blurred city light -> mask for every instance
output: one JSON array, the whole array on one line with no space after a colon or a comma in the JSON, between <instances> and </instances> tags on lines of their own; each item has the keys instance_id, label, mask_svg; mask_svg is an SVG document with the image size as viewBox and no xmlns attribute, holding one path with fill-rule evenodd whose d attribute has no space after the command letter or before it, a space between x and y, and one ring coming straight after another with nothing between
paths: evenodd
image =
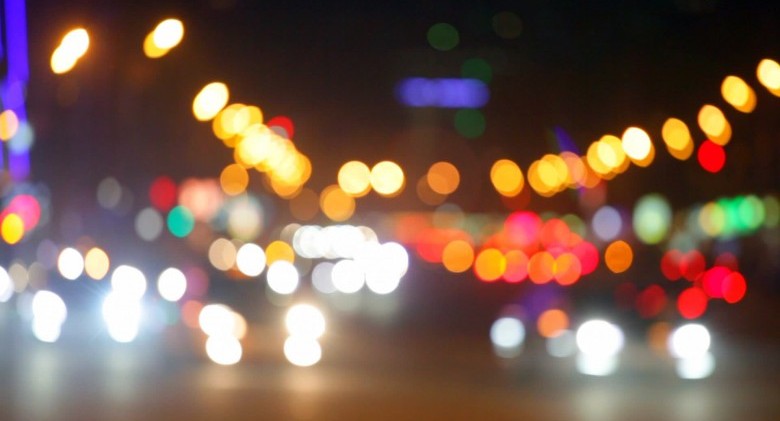
<instances>
[{"instance_id":1,"label":"blurred city light","mask_svg":"<svg viewBox=\"0 0 780 421\"><path fill-rule=\"evenodd\" d=\"M161 297L166 300L172 302L178 302L184 295L187 288L187 282L186 277L182 271L176 268L170 267L162 271L158 277L157 286L158 291Z\"/></svg>"},{"instance_id":2,"label":"blurred city light","mask_svg":"<svg viewBox=\"0 0 780 421\"><path fill-rule=\"evenodd\" d=\"M87 51L90 44L90 40L88 32L83 28L77 28L68 32L62 39L59 45L52 54L50 62L52 71L56 74L61 74L66 73L73 69L79 60Z\"/></svg>"},{"instance_id":3,"label":"blurred city light","mask_svg":"<svg viewBox=\"0 0 780 421\"><path fill-rule=\"evenodd\" d=\"M315 338L304 336L290 336L285 340L283 349L284 354L288 361L294 365L302 367L309 367L319 362L322 356L322 349L320 344Z\"/></svg>"},{"instance_id":4,"label":"blurred city light","mask_svg":"<svg viewBox=\"0 0 780 421\"><path fill-rule=\"evenodd\" d=\"M232 365L236 364L241 360L243 353L243 349L239 340L234 336L227 334L211 336L207 338L205 347L207 355L212 361L220 365Z\"/></svg>"},{"instance_id":5,"label":"blurred city light","mask_svg":"<svg viewBox=\"0 0 780 421\"><path fill-rule=\"evenodd\" d=\"M325 319L321 311L312 305L306 304L297 304L288 309L285 321L285 325L290 336L301 336L315 339L321 337L325 332L326 324Z\"/></svg>"},{"instance_id":6,"label":"blurred city light","mask_svg":"<svg viewBox=\"0 0 780 421\"><path fill-rule=\"evenodd\" d=\"M40 290L33 296L31 305L32 313L32 330L36 338L43 342L56 342L61 333L61 327L67 318L67 308L65 303L59 295L47 290Z\"/></svg>"},{"instance_id":7,"label":"blurred city light","mask_svg":"<svg viewBox=\"0 0 780 421\"><path fill-rule=\"evenodd\" d=\"M492 325L490 331L490 338L493 344L496 354L501 357L508 358L514 357L520 354L522 345L525 339L526 332L524 325L521 320L515 317L508 316L497 319Z\"/></svg>"},{"instance_id":8,"label":"blurred city light","mask_svg":"<svg viewBox=\"0 0 780 421\"><path fill-rule=\"evenodd\" d=\"M621 330L615 325L603 320L591 320L582 324L578 329L576 335L576 340L577 346L581 353L592 356L601 357L611 357L616 355L622 350L624 343L624 336Z\"/></svg>"},{"instance_id":9,"label":"blurred city light","mask_svg":"<svg viewBox=\"0 0 780 421\"><path fill-rule=\"evenodd\" d=\"M192 108L194 114L197 120L202 121L207 121L211 120L224 108L228 101L229 97L228 87L224 83L218 82L212 82L203 87L194 98Z\"/></svg>"},{"instance_id":10,"label":"blurred city light","mask_svg":"<svg viewBox=\"0 0 780 421\"><path fill-rule=\"evenodd\" d=\"M117 342L122 343L128 343L134 341L139 334L140 326L143 315L143 307L139 296L128 293L120 289L120 291L115 290L107 295L103 301L102 310L102 314L110 337Z\"/></svg>"}]
</instances>

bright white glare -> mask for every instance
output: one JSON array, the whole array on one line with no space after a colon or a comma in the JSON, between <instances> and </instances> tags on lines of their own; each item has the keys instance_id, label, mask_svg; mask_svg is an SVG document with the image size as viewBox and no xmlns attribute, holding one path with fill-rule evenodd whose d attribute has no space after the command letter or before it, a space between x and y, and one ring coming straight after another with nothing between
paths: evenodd
<instances>
[{"instance_id":1,"label":"bright white glare","mask_svg":"<svg viewBox=\"0 0 780 421\"><path fill-rule=\"evenodd\" d=\"M365 274L366 282L372 291L379 294L386 294L392 292L397 288L402 276L408 271L408 253L400 244L393 242L389 242L381 245L377 243L367 242L355 253L355 261Z\"/></svg>"},{"instance_id":2,"label":"bright white glare","mask_svg":"<svg viewBox=\"0 0 780 421\"><path fill-rule=\"evenodd\" d=\"M618 366L618 358L614 355L593 355L582 353L578 353L576 360L576 368L580 373L593 376L607 376L614 373Z\"/></svg>"},{"instance_id":3,"label":"bright white glare","mask_svg":"<svg viewBox=\"0 0 780 421\"><path fill-rule=\"evenodd\" d=\"M209 337L206 342L206 352L208 357L214 362L221 365L233 365L239 362L242 356L242 348L241 344L237 338L231 335L218 335Z\"/></svg>"},{"instance_id":4,"label":"bright white glare","mask_svg":"<svg viewBox=\"0 0 780 421\"><path fill-rule=\"evenodd\" d=\"M69 247L62 250L59 255L57 264L59 272L65 279L74 280L81 276L84 270L84 265L85 265L83 256L74 248Z\"/></svg>"},{"instance_id":5,"label":"bright white glare","mask_svg":"<svg viewBox=\"0 0 780 421\"><path fill-rule=\"evenodd\" d=\"M310 258L320 258L325 256L329 248L327 238L324 234L322 228L318 226L313 226L302 226L296 230L292 240L292 245L294 249L301 257Z\"/></svg>"},{"instance_id":6,"label":"bright white glare","mask_svg":"<svg viewBox=\"0 0 780 421\"><path fill-rule=\"evenodd\" d=\"M321 311L312 305L306 304L296 304L288 310L285 321L288 332L291 336L301 336L315 339L320 337L324 334L326 327L325 319Z\"/></svg>"},{"instance_id":7,"label":"bright white glare","mask_svg":"<svg viewBox=\"0 0 780 421\"><path fill-rule=\"evenodd\" d=\"M492 342L495 347L511 350L519 348L522 344L525 338L525 328L521 320L514 317L501 317L492 324L490 331L490 337Z\"/></svg>"},{"instance_id":8,"label":"bright white glare","mask_svg":"<svg viewBox=\"0 0 780 421\"><path fill-rule=\"evenodd\" d=\"M5 268L0 267L0 302L7 302L12 296L14 292L14 284Z\"/></svg>"},{"instance_id":9,"label":"bright white glare","mask_svg":"<svg viewBox=\"0 0 780 421\"><path fill-rule=\"evenodd\" d=\"M293 293L297 289L299 281L299 275L297 270L293 264L287 261L279 260L271 264L268 269L267 275L267 281L269 288L276 293L285 295Z\"/></svg>"},{"instance_id":10,"label":"bright white glare","mask_svg":"<svg viewBox=\"0 0 780 421\"><path fill-rule=\"evenodd\" d=\"M690 323L679 327L673 331L669 338L668 345L669 350L672 356L683 359L694 358L700 357L708 352L711 344L711 339L709 331L703 325L695 323Z\"/></svg>"},{"instance_id":11,"label":"bright white glare","mask_svg":"<svg viewBox=\"0 0 780 421\"><path fill-rule=\"evenodd\" d=\"M620 328L613 324L602 320L590 320L581 325L576 334L576 343L581 352L590 356L603 357L615 356L622 350L624 343L624 336Z\"/></svg>"},{"instance_id":12,"label":"bright white glare","mask_svg":"<svg viewBox=\"0 0 780 421\"><path fill-rule=\"evenodd\" d=\"M78 28L71 31L64 36L60 44L63 49L76 58L78 58L84 55L88 49L90 41L88 32L82 28Z\"/></svg>"},{"instance_id":13,"label":"bright white glare","mask_svg":"<svg viewBox=\"0 0 780 421\"><path fill-rule=\"evenodd\" d=\"M121 265L114 269L111 278L111 283L113 291L126 297L129 299L141 299L145 292L147 287L147 282L144 274L138 269L134 267L126 265Z\"/></svg>"},{"instance_id":14,"label":"bright white glare","mask_svg":"<svg viewBox=\"0 0 780 421\"><path fill-rule=\"evenodd\" d=\"M318 341L314 338L302 336L289 336L284 343L284 353L289 362L297 366L306 367L314 365L321 359L322 351L321 347Z\"/></svg>"},{"instance_id":15,"label":"bright white glare","mask_svg":"<svg viewBox=\"0 0 780 421\"><path fill-rule=\"evenodd\" d=\"M184 29L182 22L176 19L166 19L157 25L153 33L153 41L156 46L161 49L170 49L179 44L183 37Z\"/></svg>"},{"instance_id":16,"label":"bright white glare","mask_svg":"<svg viewBox=\"0 0 780 421\"><path fill-rule=\"evenodd\" d=\"M332 271L334 264L330 262L320 262L313 268L311 277L312 279L312 284L317 291L326 294L331 294L337 291L332 280Z\"/></svg>"},{"instance_id":17,"label":"bright white glare","mask_svg":"<svg viewBox=\"0 0 780 421\"><path fill-rule=\"evenodd\" d=\"M326 228L327 233L327 237L330 242L330 248L333 255L342 258L350 258L354 257L356 253L364 244L364 237L361 231L354 226L350 225L339 225Z\"/></svg>"},{"instance_id":18,"label":"bright white glare","mask_svg":"<svg viewBox=\"0 0 780 421\"><path fill-rule=\"evenodd\" d=\"M172 302L176 302L181 299L186 291L187 281L183 272L177 268L169 267L162 272L159 276L157 285L160 296L166 300Z\"/></svg>"},{"instance_id":19,"label":"bright white glare","mask_svg":"<svg viewBox=\"0 0 780 421\"><path fill-rule=\"evenodd\" d=\"M365 276L363 271L361 268L355 261L346 259L345 260L341 260L334 265L331 274L334 287L340 292L348 294L354 293L360 290L363 286L365 282Z\"/></svg>"},{"instance_id":20,"label":"bright white glare","mask_svg":"<svg viewBox=\"0 0 780 421\"><path fill-rule=\"evenodd\" d=\"M569 330L562 330L546 340L546 347L547 351L551 356L559 358L566 358L574 355L576 351L576 345L575 336L573 332Z\"/></svg>"},{"instance_id":21,"label":"bright white glare","mask_svg":"<svg viewBox=\"0 0 780 421\"><path fill-rule=\"evenodd\" d=\"M400 284L401 278L394 273L378 272L372 271L370 272L366 272L365 277L366 286L373 292L377 294L384 295L394 292Z\"/></svg>"},{"instance_id":22,"label":"bright white glare","mask_svg":"<svg viewBox=\"0 0 780 421\"><path fill-rule=\"evenodd\" d=\"M395 273L397 273L401 276L405 275L409 266L409 258L408 253L405 248L398 243L394 242L389 242L381 245L381 253L383 257L383 261L387 263L387 269L391 270Z\"/></svg>"},{"instance_id":23,"label":"bright white glare","mask_svg":"<svg viewBox=\"0 0 780 421\"><path fill-rule=\"evenodd\" d=\"M236 327L236 320L233 310L226 306L221 304L210 304L203 307L199 314L199 324L203 332L209 336L217 336L234 334Z\"/></svg>"},{"instance_id":24,"label":"bright white glare","mask_svg":"<svg viewBox=\"0 0 780 421\"><path fill-rule=\"evenodd\" d=\"M367 243L378 243L378 237L376 233L372 228L365 226L358 226L358 228L363 236L364 242Z\"/></svg>"},{"instance_id":25,"label":"bright white glare","mask_svg":"<svg viewBox=\"0 0 780 421\"><path fill-rule=\"evenodd\" d=\"M266 260L266 256L263 250L259 245L252 243L246 243L239 248L236 257L236 265L239 271L247 276L254 277L260 275L265 268Z\"/></svg>"},{"instance_id":26,"label":"bright white glare","mask_svg":"<svg viewBox=\"0 0 780 421\"><path fill-rule=\"evenodd\" d=\"M140 300L114 291L108 294L104 300L102 308L103 317L109 334L116 342L123 343L128 343L133 341L138 335L142 316L142 306Z\"/></svg>"},{"instance_id":27,"label":"bright white glare","mask_svg":"<svg viewBox=\"0 0 780 421\"><path fill-rule=\"evenodd\" d=\"M689 358L684 358L676 360L676 372L679 377L683 379L701 379L709 377L714 372L716 364L714 356L710 352L706 352L703 354Z\"/></svg>"},{"instance_id":28,"label":"bright white glare","mask_svg":"<svg viewBox=\"0 0 780 421\"><path fill-rule=\"evenodd\" d=\"M67 317L67 309L65 303L59 295L47 290L41 290L36 292L32 300L32 310L33 318L54 324L60 324L64 323Z\"/></svg>"},{"instance_id":29,"label":"bright white glare","mask_svg":"<svg viewBox=\"0 0 780 421\"><path fill-rule=\"evenodd\" d=\"M61 333L61 324L45 319L33 318L32 331L35 337L42 342L53 343L57 341Z\"/></svg>"}]
</instances>

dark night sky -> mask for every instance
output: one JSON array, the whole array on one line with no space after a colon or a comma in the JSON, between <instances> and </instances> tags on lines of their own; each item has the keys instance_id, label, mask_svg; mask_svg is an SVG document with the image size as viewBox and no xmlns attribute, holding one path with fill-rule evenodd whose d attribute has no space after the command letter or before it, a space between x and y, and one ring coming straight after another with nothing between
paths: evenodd
<instances>
[{"instance_id":1,"label":"dark night sky","mask_svg":"<svg viewBox=\"0 0 780 421\"><path fill-rule=\"evenodd\" d=\"M641 192L662 191L681 206L727 194L776 191L778 158L774 145L780 102L755 81L755 66L762 57L780 57L780 13L768 2L688 0L647 2L582 2L578 1L478 2L323 3L224 1L183 2L43 1L29 4L31 67L29 110L38 135L33 153L33 178L55 185L55 200L73 204L92 196L99 179L111 174L141 192L156 175L214 177L232 156L211 133L209 127L192 119L190 108L193 95L206 83L218 79L230 85L233 101L260 105L268 116L284 114L296 121L295 145L312 159L315 168L311 184L316 190L333 182L339 165L351 158L373 163L383 159L395 159L405 167L409 180L416 180L435 160L448 159L460 167L464 177L463 189L452 200L469 210L501 211L496 194L484 194L490 163L499 156L514 159L524 168L546 153L558 152L545 133L556 126L565 129L582 149L605 133L620 134L629 124L646 128L656 142L657 160L649 169L634 168L610 184L610 200L631 204ZM488 128L481 138L468 140L452 129L452 110L421 111L404 108L394 99L393 88L399 79L410 76L457 77L461 63L470 56L488 59L494 70L490 103L484 108ZM660 137L660 125L669 115L684 119L694 130L696 113L703 103L713 103L725 110L735 129L727 166L719 175L706 175L694 161L676 162L665 152ZM54 76L48 68L49 56L62 34L77 24L90 29L92 42L89 53L71 74ZM161 60L147 60L140 48L144 35L168 15L182 18L186 27L184 42ZM719 84L727 74L739 74L754 86L759 95L756 113L740 116L720 99ZM449 22L459 29L462 43L453 51L439 53L428 46L424 33L436 22ZM515 41L496 37L489 22L494 14L507 9L522 18L523 32ZM396 201L366 201L366 208L420 208L411 187ZM575 201L565 196L552 200L533 199L536 209L570 208ZM253 180L252 188L261 189L259 180Z\"/></svg>"}]
</instances>

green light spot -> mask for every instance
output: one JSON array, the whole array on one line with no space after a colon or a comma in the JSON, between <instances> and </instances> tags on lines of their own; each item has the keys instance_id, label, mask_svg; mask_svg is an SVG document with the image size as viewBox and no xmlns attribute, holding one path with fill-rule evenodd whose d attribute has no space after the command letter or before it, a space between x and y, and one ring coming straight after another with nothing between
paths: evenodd
<instances>
[{"instance_id":1,"label":"green light spot","mask_svg":"<svg viewBox=\"0 0 780 421\"><path fill-rule=\"evenodd\" d=\"M753 195L749 195L744 198L739 208L739 215L745 227L750 231L758 229L764 222L766 216L764 206L761 200L757 197Z\"/></svg>"},{"instance_id":2,"label":"green light spot","mask_svg":"<svg viewBox=\"0 0 780 421\"><path fill-rule=\"evenodd\" d=\"M468 78L477 79L487 84L491 82L493 74L492 67L484 60L480 58L471 58L464 62L461 68L461 77Z\"/></svg>"},{"instance_id":3,"label":"green light spot","mask_svg":"<svg viewBox=\"0 0 780 421\"><path fill-rule=\"evenodd\" d=\"M175 206L169 213L167 217L167 226L172 235L181 238L185 237L191 233L194 227L194 218L191 212L186 207L180 206Z\"/></svg>"},{"instance_id":4,"label":"green light spot","mask_svg":"<svg viewBox=\"0 0 780 421\"><path fill-rule=\"evenodd\" d=\"M763 202L765 213L764 227L768 228L774 228L780 225L780 201L776 197L772 196L765 196Z\"/></svg>"},{"instance_id":5,"label":"green light spot","mask_svg":"<svg viewBox=\"0 0 780 421\"><path fill-rule=\"evenodd\" d=\"M484 133L486 126L485 116L478 109L462 109L457 111L455 115L454 125L459 134L467 138L475 138L480 136Z\"/></svg>"},{"instance_id":6,"label":"green light spot","mask_svg":"<svg viewBox=\"0 0 780 421\"><path fill-rule=\"evenodd\" d=\"M658 244L668 235L671 223L671 209L666 199L662 196L658 194L648 194L640 199L634 208L633 221L634 230L638 238L645 244Z\"/></svg>"},{"instance_id":7,"label":"green light spot","mask_svg":"<svg viewBox=\"0 0 780 421\"><path fill-rule=\"evenodd\" d=\"M583 220L579 216L575 214L567 214L561 217L561 218L569 227L572 232L584 238L587 232L587 227Z\"/></svg>"},{"instance_id":8,"label":"green light spot","mask_svg":"<svg viewBox=\"0 0 780 421\"><path fill-rule=\"evenodd\" d=\"M456 28L449 24L445 23L437 23L430 27L427 34L427 38L430 45L435 49L441 51L447 51L456 47L459 42L459 34Z\"/></svg>"}]
</instances>

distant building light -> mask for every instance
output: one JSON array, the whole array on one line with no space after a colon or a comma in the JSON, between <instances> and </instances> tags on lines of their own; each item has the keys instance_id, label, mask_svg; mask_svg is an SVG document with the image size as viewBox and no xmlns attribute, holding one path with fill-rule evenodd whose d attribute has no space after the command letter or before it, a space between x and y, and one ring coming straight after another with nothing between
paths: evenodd
<instances>
[{"instance_id":1,"label":"distant building light","mask_svg":"<svg viewBox=\"0 0 780 421\"><path fill-rule=\"evenodd\" d=\"M411 107L465 108L479 108L487 104L490 95L487 85L480 80L464 78L418 78L405 78L397 84L396 93L400 102Z\"/></svg>"}]
</instances>

